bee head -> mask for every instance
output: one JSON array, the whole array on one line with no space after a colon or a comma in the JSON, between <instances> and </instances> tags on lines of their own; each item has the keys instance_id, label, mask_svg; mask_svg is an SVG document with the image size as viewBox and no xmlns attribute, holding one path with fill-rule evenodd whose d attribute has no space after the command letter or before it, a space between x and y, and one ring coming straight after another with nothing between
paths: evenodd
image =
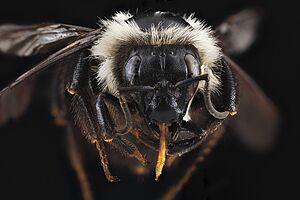
<instances>
[{"instance_id":1,"label":"bee head","mask_svg":"<svg viewBox=\"0 0 300 200\"><path fill-rule=\"evenodd\" d=\"M101 61L97 69L97 80L103 88L102 91L111 93L116 96L120 92L127 97L129 101L135 102L141 115L149 123L161 123L172 124L174 121L180 123L187 112L189 106L197 90L203 90L204 86L204 82L195 81L188 82L191 84L180 84L184 81L200 75L205 71L209 74L210 85L212 92L219 85L219 81L212 71L212 69L219 60L220 56L220 50L210 28L191 15L188 17L182 17L169 12L151 12L138 15L132 15L128 13L118 13L109 20L100 21L103 27L103 32L95 44L91 49L92 56L97 58Z\"/></svg>"}]
</instances>

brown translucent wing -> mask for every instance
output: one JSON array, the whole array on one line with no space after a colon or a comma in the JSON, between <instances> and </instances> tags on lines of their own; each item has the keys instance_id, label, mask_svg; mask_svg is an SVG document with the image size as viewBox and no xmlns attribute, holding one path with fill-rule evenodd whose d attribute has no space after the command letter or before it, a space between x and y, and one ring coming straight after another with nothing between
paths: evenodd
<instances>
[{"instance_id":1,"label":"brown translucent wing","mask_svg":"<svg viewBox=\"0 0 300 200\"><path fill-rule=\"evenodd\" d=\"M70 25L64 24L47 24L25 25L5 24L0 26L0 52L19 56L23 57L28 56L33 56L33 55L49 53L64 47L69 43L73 41L78 37L87 33L93 30L88 28Z\"/></svg>"},{"instance_id":2,"label":"brown translucent wing","mask_svg":"<svg viewBox=\"0 0 300 200\"><path fill-rule=\"evenodd\" d=\"M252 149L257 150L267 150L271 148L276 141L277 131L279 120L279 115L278 111L276 107L273 103L264 93L256 83L251 79L249 75L245 72L235 63L228 57L224 56L224 58L231 67L239 85L240 99L238 112L232 119L230 126L234 131L242 142L246 145Z\"/></svg>"},{"instance_id":3,"label":"brown translucent wing","mask_svg":"<svg viewBox=\"0 0 300 200\"><path fill-rule=\"evenodd\" d=\"M6 122L10 119L15 119L19 117L23 114L30 102L34 87L33 81L31 80L32 81L28 81L24 84L18 87L14 90L8 95L7 95L0 97L0 126Z\"/></svg>"},{"instance_id":4,"label":"brown translucent wing","mask_svg":"<svg viewBox=\"0 0 300 200\"><path fill-rule=\"evenodd\" d=\"M222 23L216 28L216 35L220 42L220 46L225 50L227 54L234 55L240 54L246 51L254 42L256 40L258 27L261 21L261 16L262 14L260 10L253 8L249 8L229 17Z\"/></svg>"},{"instance_id":5,"label":"brown translucent wing","mask_svg":"<svg viewBox=\"0 0 300 200\"><path fill-rule=\"evenodd\" d=\"M97 29L86 34L78 38L73 42L62 49L54 53L34 67L20 76L12 83L0 91L0 125L5 123L9 119L15 116L10 108L6 107L11 104L7 102L11 101L16 92L20 90L25 93L21 88L34 78L34 76L47 69L53 66L59 66L57 65L53 65L59 62L64 58L74 53L90 46L91 46L101 32L101 29ZM23 107L20 111L25 109ZM19 101L23 101L20 98ZM12 106L16 106L13 103Z\"/></svg>"}]
</instances>

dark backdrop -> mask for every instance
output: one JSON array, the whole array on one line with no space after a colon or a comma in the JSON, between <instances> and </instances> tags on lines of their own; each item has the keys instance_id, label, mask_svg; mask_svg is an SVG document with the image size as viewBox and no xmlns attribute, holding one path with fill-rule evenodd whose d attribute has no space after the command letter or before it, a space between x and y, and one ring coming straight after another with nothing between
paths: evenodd
<instances>
[{"instance_id":1,"label":"dark backdrop","mask_svg":"<svg viewBox=\"0 0 300 200\"><path fill-rule=\"evenodd\" d=\"M299 187L299 140L297 115L298 109L298 74L296 70L299 66L298 58L299 50L299 9L292 0L278 1L256 1L210 0L202 1L180 0L167 2L151 1L132 1L114 0L104 1L98 0L96 4L86 0L78 2L74 1L68 2L55 0L47 1L25 1L7 0L1 2L0 11L0 23L20 23L59 22L91 27L96 27L97 17L109 16L116 10L129 10L134 12L136 8L143 9L149 7L165 10L184 12L196 12L196 16L201 16L210 24L215 25L227 16L243 8L254 5L261 7L265 14L262 28L257 43L244 55L235 59L258 83L279 108L282 120L278 141L274 149L266 153L257 153L246 149L233 137L225 137L204 164L195 175L182 194L183 199L195 199L199 193L197 180L203 174L216 183L208 192L208 199L297 199ZM63 132L60 128L54 126L46 103L35 99L29 110L20 120L11 122L0 128L0 199L74 199L76 193L70 181L73 175L70 171L64 149ZM9 63L30 66L30 59L25 61L13 59L2 56L0 62L2 85L10 77L14 77L15 70L10 70ZM39 91L43 94L47 91ZM37 93L37 97L43 96ZM122 198L122 193L118 196Z\"/></svg>"}]
</instances>

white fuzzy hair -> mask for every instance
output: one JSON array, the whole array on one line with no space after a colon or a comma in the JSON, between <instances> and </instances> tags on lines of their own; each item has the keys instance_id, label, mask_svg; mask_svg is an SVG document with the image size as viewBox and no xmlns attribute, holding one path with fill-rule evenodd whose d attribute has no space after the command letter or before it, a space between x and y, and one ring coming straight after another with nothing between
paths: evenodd
<instances>
[{"instance_id":1,"label":"white fuzzy hair","mask_svg":"<svg viewBox=\"0 0 300 200\"><path fill-rule=\"evenodd\" d=\"M102 85L104 90L114 95L117 93L117 89L119 86L119 82L114 73L114 69L122 66L115 66L115 57L123 44L127 44L134 41L134 44L141 45L151 45L158 46L162 45L183 44L181 45L189 44L193 45L198 51L201 61L201 72L205 71L209 74L210 80L210 86L212 91L217 91L220 82L217 76L212 72L214 67L216 67L221 55L220 49L217 45L217 42L213 35L211 28L207 26L192 15L182 18L192 26L186 26L176 25L163 28L160 26L153 26L147 30L141 30L134 20L127 20L133 16L129 13L122 12L118 12L110 19L99 21L104 28L103 32L99 38L91 48L91 56L101 60L101 64L96 69L98 82ZM203 81L199 83L199 89L202 90L204 86Z\"/></svg>"}]
</instances>

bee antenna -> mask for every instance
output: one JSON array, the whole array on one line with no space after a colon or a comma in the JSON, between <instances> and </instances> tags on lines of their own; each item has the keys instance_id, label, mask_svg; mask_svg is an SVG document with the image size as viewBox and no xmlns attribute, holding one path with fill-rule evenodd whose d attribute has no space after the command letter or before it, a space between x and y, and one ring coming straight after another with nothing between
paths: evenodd
<instances>
[{"instance_id":1,"label":"bee antenna","mask_svg":"<svg viewBox=\"0 0 300 200\"><path fill-rule=\"evenodd\" d=\"M204 100L206 108L210 114L214 117L218 119L224 119L228 116L229 112L228 111L220 112L215 109L212 102L211 97L211 92L209 89L209 79L208 74L205 74L198 76L187 79L180 81L175 84L175 87L181 87L189 85L195 82L201 81L202 80L206 81L204 91Z\"/></svg>"},{"instance_id":2,"label":"bee antenna","mask_svg":"<svg viewBox=\"0 0 300 200\"><path fill-rule=\"evenodd\" d=\"M203 80L207 80L208 76L207 74L203 74L205 75L201 75L194 77L190 78L177 82L174 87L181 87L189 85L195 82L198 82Z\"/></svg>"}]
</instances>

